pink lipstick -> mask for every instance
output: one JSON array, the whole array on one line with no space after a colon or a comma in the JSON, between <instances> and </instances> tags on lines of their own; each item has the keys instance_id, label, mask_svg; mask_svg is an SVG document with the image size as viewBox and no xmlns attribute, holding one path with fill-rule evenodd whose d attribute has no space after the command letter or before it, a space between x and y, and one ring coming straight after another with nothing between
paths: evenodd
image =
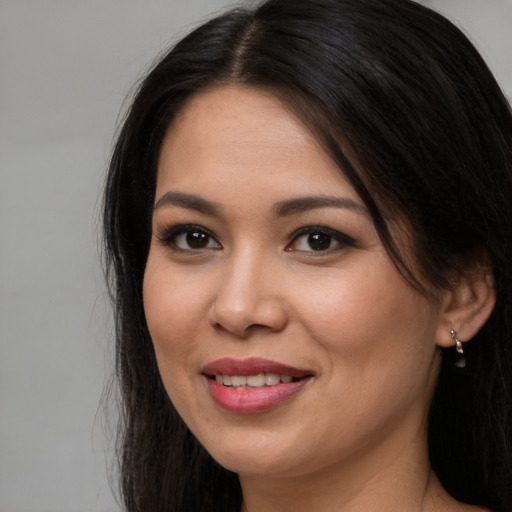
<instances>
[{"instance_id":1,"label":"pink lipstick","mask_svg":"<svg viewBox=\"0 0 512 512\"><path fill-rule=\"evenodd\" d=\"M246 414L263 412L275 408L296 394L312 379L313 375L311 371L296 368L269 360L257 358L252 358L241 360L230 358L224 358L208 364L203 368L203 374L206 378L210 395L217 405L230 412Z\"/></svg>"}]
</instances>

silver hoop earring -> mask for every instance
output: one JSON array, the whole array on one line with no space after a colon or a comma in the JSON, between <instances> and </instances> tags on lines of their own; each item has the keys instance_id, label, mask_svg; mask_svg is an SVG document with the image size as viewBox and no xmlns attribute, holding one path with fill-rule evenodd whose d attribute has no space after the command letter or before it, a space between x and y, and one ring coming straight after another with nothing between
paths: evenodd
<instances>
[{"instance_id":1,"label":"silver hoop earring","mask_svg":"<svg viewBox=\"0 0 512 512\"><path fill-rule=\"evenodd\" d=\"M459 368L464 368L466 365L466 361L463 355L464 351L463 349L462 342L458 337L456 331L452 330L451 329L450 334L455 344L456 349L459 354L461 354L461 355L455 362L455 366Z\"/></svg>"},{"instance_id":2,"label":"silver hoop earring","mask_svg":"<svg viewBox=\"0 0 512 512\"><path fill-rule=\"evenodd\" d=\"M463 349L462 342L457 336L457 335L456 331L452 330L451 329L450 334L452 338L455 343L457 352L461 354L465 353L464 352Z\"/></svg>"}]
</instances>

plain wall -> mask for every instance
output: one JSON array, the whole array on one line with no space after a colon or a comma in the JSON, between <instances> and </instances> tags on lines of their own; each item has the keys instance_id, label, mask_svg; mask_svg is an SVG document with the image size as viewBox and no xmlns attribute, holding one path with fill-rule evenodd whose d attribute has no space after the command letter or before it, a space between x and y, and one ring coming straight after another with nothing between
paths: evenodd
<instances>
[{"instance_id":1,"label":"plain wall","mask_svg":"<svg viewBox=\"0 0 512 512\"><path fill-rule=\"evenodd\" d=\"M186 33L198 20L232 2L227 0L0 0L0 512L77 512L118 510L108 485L105 456L108 451L99 408L102 390L111 370L112 331L98 255L99 195L118 115L128 90L152 59L175 38ZM510 98L512 94L512 0L424 0L426 4L443 11L463 27L484 54Z\"/></svg>"}]
</instances>

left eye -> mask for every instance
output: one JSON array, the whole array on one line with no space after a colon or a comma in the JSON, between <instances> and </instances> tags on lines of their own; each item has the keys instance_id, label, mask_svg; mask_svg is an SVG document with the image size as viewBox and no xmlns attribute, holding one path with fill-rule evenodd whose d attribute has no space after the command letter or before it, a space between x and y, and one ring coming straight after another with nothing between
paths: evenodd
<instances>
[{"instance_id":1,"label":"left eye","mask_svg":"<svg viewBox=\"0 0 512 512\"><path fill-rule=\"evenodd\" d=\"M318 252L327 251L349 245L353 245L353 241L348 237L339 232L324 228L318 228L301 233L298 233L286 250L293 251Z\"/></svg>"}]
</instances>

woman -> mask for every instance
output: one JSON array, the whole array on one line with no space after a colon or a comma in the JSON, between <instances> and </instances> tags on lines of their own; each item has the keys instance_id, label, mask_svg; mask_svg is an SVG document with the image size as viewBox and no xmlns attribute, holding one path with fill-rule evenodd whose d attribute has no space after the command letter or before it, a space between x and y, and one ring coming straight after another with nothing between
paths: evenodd
<instances>
[{"instance_id":1,"label":"woman","mask_svg":"<svg viewBox=\"0 0 512 512\"><path fill-rule=\"evenodd\" d=\"M512 510L511 392L512 262L512 117L506 100L476 50L449 21L409 0L270 0L253 11L232 11L199 27L161 59L141 84L121 130L111 162L105 197L106 262L116 308L118 372L123 403L120 434L120 464L123 500L128 511L391 510L453 511Z\"/></svg>"}]
</instances>

